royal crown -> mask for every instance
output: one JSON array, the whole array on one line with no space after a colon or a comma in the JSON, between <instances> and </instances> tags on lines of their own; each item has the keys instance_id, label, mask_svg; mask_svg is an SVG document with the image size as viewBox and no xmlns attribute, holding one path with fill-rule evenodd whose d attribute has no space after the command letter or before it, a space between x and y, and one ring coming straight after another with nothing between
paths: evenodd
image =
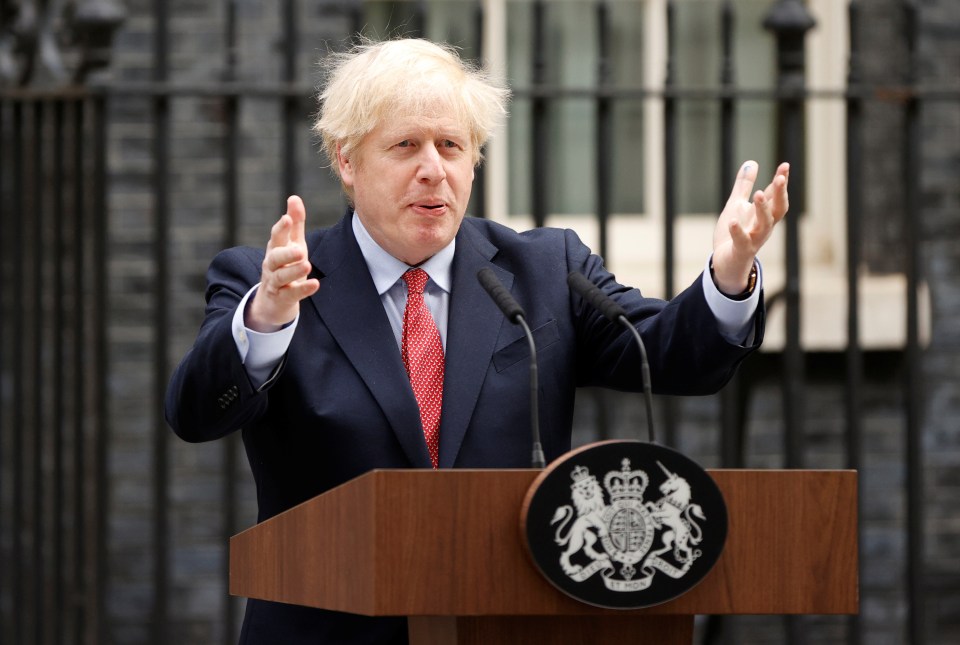
<instances>
[{"instance_id":1,"label":"royal crown","mask_svg":"<svg viewBox=\"0 0 960 645\"><path fill-rule=\"evenodd\" d=\"M599 490L599 484L594 476L590 474L587 468L580 466L576 466L571 473L571 477L573 481L571 485L571 490L579 490L590 491L594 489Z\"/></svg>"},{"instance_id":2,"label":"royal crown","mask_svg":"<svg viewBox=\"0 0 960 645\"><path fill-rule=\"evenodd\" d=\"M586 480L593 478L590 474L588 469L582 466L576 466L571 473L571 477L573 481L574 486Z\"/></svg>"},{"instance_id":3,"label":"royal crown","mask_svg":"<svg viewBox=\"0 0 960 645\"><path fill-rule=\"evenodd\" d=\"M629 459L625 458L622 462L621 472L613 471L608 472L604 479L604 485L610 495L611 502L620 499L641 499L649 481L648 475L641 470L631 470Z\"/></svg>"}]
</instances>

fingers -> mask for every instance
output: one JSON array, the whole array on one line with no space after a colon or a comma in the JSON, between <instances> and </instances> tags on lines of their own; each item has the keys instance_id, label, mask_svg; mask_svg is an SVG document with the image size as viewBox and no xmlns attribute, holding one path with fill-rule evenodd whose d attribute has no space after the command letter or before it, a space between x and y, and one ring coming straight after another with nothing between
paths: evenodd
<instances>
[{"instance_id":1,"label":"fingers","mask_svg":"<svg viewBox=\"0 0 960 645\"><path fill-rule=\"evenodd\" d=\"M299 301L316 293L319 288L319 281L315 278L308 279L298 279L280 284L274 283L262 283L257 295L261 299L270 301L269 310L277 312L274 317L278 323L286 323L294 318Z\"/></svg>"},{"instance_id":2,"label":"fingers","mask_svg":"<svg viewBox=\"0 0 960 645\"><path fill-rule=\"evenodd\" d=\"M276 290L280 289L288 285L305 279L312 269L311 264L294 251L290 252L289 247L285 247L273 252L266 257L264 263L264 269L263 282Z\"/></svg>"},{"instance_id":3,"label":"fingers","mask_svg":"<svg viewBox=\"0 0 960 645\"><path fill-rule=\"evenodd\" d=\"M255 294L245 313L244 319L245 323L249 328L266 333L276 331L296 318L299 308L300 301L311 296L318 291L320 284L316 277L305 280L299 280L284 284L279 284L271 280L264 280Z\"/></svg>"},{"instance_id":4,"label":"fingers","mask_svg":"<svg viewBox=\"0 0 960 645\"><path fill-rule=\"evenodd\" d=\"M754 219L755 225L755 233L758 237L765 238L776 223L776 219L772 210L772 201L766 192L757 190L753 196Z\"/></svg>"},{"instance_id":5,"label":"fingers","mask_svg":"<svg viewBox=\"0 0 960 645\"><path fill-rule=\"evenodd\" d=\"M305 208L301 199L296 195L288 197L287 203L287 213L280 217L271 229L271 237L267 249L294 243L303 243L305 239Z\"/></svg>"},{"instance_id":6,"label":"fingers","mask_svg":"<svg viewBox=\"0 0 960 645\"><path fill-rule=\"evenodd\" d=\"M778 167L769 185L762 191L754 191L752 199L756 221L763 227L771 228L784 217L788 209L789 204L787 187L789 179L790 164L784 161ZM759 170L758 165L755 161L751 160L743 164L736 180L728 203L732 202L749 203Z\"/></svg>"},{"instance_id":7,"label":"fingers","mask_svg":"<svg viewBox=\"0 0 960 645\"><path fill-rule=\"evenodd\" d=\"M291 240L297 242L302 242L305 238L305 222L306 218L305 207L302 200L299 196L293 195L287 198L287 213L290 217L292 221Z\"/></svg>"},{"instance_id":8,"label":"fingers","mask_svg":"<svg viewBox=\"0 0 960 645\"><path fill-rule=\"evenodd\" d=\"M312 269L305 240L305 210L302 200L295 195L287 199L287 212L278 219L272 227L262 265L261 284L246 318L252 328L260 330L274 329L277 325L287 323L296 316L299 301L316 293L319 288L319 280L308 278Z\"/></svg>"},{"instance_id":9,"label":"fingers","mask_svg":"<svg viewBox=\"0 0 960 645\"><path fill-rule=\"evenodd\" d=\"M789 173L790 167L788 163L781 163L771 183L765 192L766 197L771 201L771 212L775 221L778 221L784 217L789 207L788 191Z\"/></svg>"},{"instance_id":10,"label":"fingers","mask_svg":"<svg viewBox=\"0 0 960 645\"><path fill-rule=\"evenodd\" d=\"M742 284L749 267L762 247L770 238L776 226L786 213L788 205L787 187L790 167L787 163L780 163L771 182L762 190L754 190L759 168L755 161L747 161L741 167L726 205L721 213L714 231L714 259L715 279L722 288L733 288ZM738 293L735 289L724 293Z\"/></svg>"},{"instance_id":11,"label":"fingers","mask_svg":"<svg viewBox=\"0 0 960 645\"><path fill-rule=\"evenodd\" d=\"M283 214L271 228L270 238L267 245L268 252L273 249L283 247L291 243L291 231L293 227L292 218L287 214Z\"/></svg>"},{"instance_id":12,"label":"fingers","mask_svg":"<svg viewBox=\"0 0 960 645\"><path fill-rule=\"evenodd\" d=\"M748 200L755 184L758 172L758 164L751 160L744 163L741 167L733 186L729 200L732 201L743 201Z\"/></svg>"},{"instance_id":13,"label":"fingers","mask_svg":"<svg viewBox=\"0 0 960 645\"><path fill-rule=\"evenodd\" d=\"M319 280L315 278L300 281L288 285L289 295L298 302L313 295L319 290L320 284Z\"/></svg>"},{"instance_id":14,"label":"fingers","mask_svg":"<svg viewBox=\"0 0 960 645\"><path fill-rule=\"evenodd\" d=\"M300 197L294 195L287 198L287 213L281 216L271 229L271 236L267 246L267 253L264 263L264 269L270 271L276 271L293 263L302 262L304 273L302 277L309 273L310 267L309 262L305 262L307 252L305 241L305 208Z\"/></svg>"},{"instance_id":15,"label":"fingers","mask_svg":"<svg viewBox=\"0 0 960 645\"><path fill-rule=\"evenodd\" d=\"M292 283L305 279L312 269L311 265L307 256L307 247L303 241L298 241L294 239L297 226L291 214L284 214L274 225L271 230L271 237L268 243L262 266L262 282L275 293Z\"/></svg>"}]
</instances>

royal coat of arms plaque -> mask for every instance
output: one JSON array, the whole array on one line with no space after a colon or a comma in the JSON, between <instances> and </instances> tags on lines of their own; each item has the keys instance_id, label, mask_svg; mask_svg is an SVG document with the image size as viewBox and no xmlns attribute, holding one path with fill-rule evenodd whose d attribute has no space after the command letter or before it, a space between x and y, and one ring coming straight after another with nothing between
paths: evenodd
<instances>
[{"instance_id":1,"label":"royal coat of arms plaque","mask_svg":"<svg viewBox=\"0 0 960 645\"><path fill-rule=\"evenodd\" d=\"M557 588L580 601L600 607L628 609L652 606L671 600L691 589L707 574L721 554L726 539L728 522L726 508L721 492L709 474L695 462L676 451L654 443L635 441L606 441L572 451L550 464L532 485L526 497L521 525L527 548L538 569Z\"/></svg>"}]
</instances>

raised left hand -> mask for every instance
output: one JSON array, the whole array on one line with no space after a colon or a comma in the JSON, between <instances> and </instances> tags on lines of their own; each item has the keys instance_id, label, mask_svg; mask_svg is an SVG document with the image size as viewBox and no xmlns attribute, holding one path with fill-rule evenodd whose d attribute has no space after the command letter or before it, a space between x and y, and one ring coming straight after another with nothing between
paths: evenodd
<instances>
[{"instance_id":1,"label":"raised left hand","mask_svg":"<svg viewBox=\"0 0 960 645\"><path fill-rule=\"evenodd\" d=\"M746 290L750 272L758 252L769 238L776 224L784 218L788 209L788 193L789 163L781 163L769 185L763 190L754 192L750 201L751 194L758 175L758 164L754 161L747 161L742 165L729 198L718 220L714 233L713 268L714 279L721 292L730 295L739 294Z\"/></svg>"}]
</instances>

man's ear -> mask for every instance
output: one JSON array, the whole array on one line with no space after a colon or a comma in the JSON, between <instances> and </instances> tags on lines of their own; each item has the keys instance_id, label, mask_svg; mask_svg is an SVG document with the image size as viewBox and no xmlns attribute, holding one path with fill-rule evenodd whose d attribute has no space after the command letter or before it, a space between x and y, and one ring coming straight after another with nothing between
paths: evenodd
<instances>
[{"instance_id":1,"label":"man's ear","mask_svg":"<svg viewBox=\"0 0 960 645\"><path fill-rule=\"evenodd\" d=\"M354 167L349 158L345 157L343 153L341 144L337 144L337 160L340 177L345 186L352 187L353 179Z\"/></svg>"}]
</instances>

